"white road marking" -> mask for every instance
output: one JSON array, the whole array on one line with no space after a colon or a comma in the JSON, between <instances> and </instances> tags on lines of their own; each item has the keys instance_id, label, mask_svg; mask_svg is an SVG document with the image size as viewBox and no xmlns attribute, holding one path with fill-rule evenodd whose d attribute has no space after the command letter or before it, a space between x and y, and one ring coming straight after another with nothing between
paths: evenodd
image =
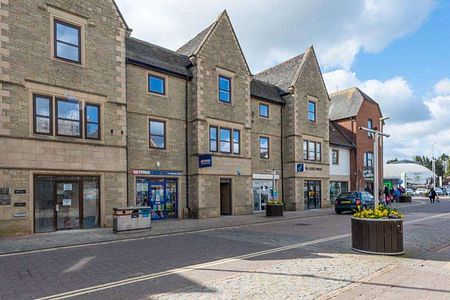
<instances>
[{"instance_id":1,"label":"white road marking","mask_svg":"<svg viewBox=\"0 0 450 300\"><path fill-rule=\"evenodd\" d=\"M71 267L62 272L65 273L66 273L78 271L80 270L86 265L94 258L96 258L93 256L89 256L91 257L85 257L81 259L75 264Z\"/></svg>"},{"instance_id":2,"label":"white road marking","mask_svg":"<svg viewBox=\"0 0 450 300\"><path fill-rule=\"evenodd\" d=\"M145 240L165 237L172 236L178 236L182 235L208 232L216 230L222 230L255 226L260 226L268 224L273 224L291 222L302 220L316 219L317 218L327 217L330 215L320 215L318 216L304 217L281 220L264 222L250 224L238 225L233 225L221 227L195 230L186 232L171 233L149 236L134 238L127 238L116 240L112 240L100 242L87 243L83 244L75 245L52 247L41 249L27 251L10 253L0 254L0 258L46 252L61 250L80 248L101 245L105 245L124 242ZM427 204L427 202L416 200L415 201L420 203L406 205L399 207L399 209Z\"/></svg>"},{"instance_id":3,"label":"white road marking","mask_svg":"<svg viewBox=\"0 0 450 300\"><path fill-rule=\"evenodd\" d=\"M272 221L263 222L250 224L236 225L232 225L221 227L194 230L190 231L171 233L148 236L133 238L127 238L115 240L111 240L100 242L96 242L74 245L60 246L41 249L19 252L0 254L0 258L14 256L24 255L37 253L54 251L87 247L91 246L104 245L133 241L137 241L144 240L183 235L194 234L208 232L218 230L223 230L255 226L260 226L269 224L273 224L291 222L302 220L307 220L325 217L327 217L330 215L320 215L318 216L304 217Z\"/></svg>"},{"instance_id":4,"label":"white road marking","mask_svg":"<svg viewBox=\"0 0 450 300\"><path fill-rule=\"evenodd\" d=\"M61 299L65 299L101 291L127 285L171 275L183 273L198 269L207 268L228 263L275 253L282 252L287 250L296 249L325 242L337 240L350 237L350 233L314 240L266 250L251 253L233 257L214 261L206 263L193 265L186 267L174 269L156 273L148 274L122 280L80 289L58 294L40 298L38 300ZM428 220L450 216L450 213L441 214L404 222L404 224L410 224Z\"/></svg>"}]
</instances>

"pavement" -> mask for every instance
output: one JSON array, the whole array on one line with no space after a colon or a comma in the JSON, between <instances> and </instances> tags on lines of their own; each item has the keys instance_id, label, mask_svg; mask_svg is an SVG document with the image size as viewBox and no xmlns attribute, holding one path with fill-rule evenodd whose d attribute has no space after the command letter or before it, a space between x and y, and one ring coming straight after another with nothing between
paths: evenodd
<instances>
[{"instance_id":1,"label":"pavement","mask_svg":"<svg viewBox=\"0 0 450 300\"><path fill-rule=\"evenodd\" d=\"M0 299L63 299L67 298L88 299L258 299L268 298L291 299L390 299L415 298L450 299L450 232L450 200L444 200L433 205L421 200L412 204L400 204L400 209L405 215L405 256L391 257L359 254L350 250L350 214L336 215L330 211L306 212L318 215L297 214L268 223L256 221L260 216L241 225L236 221L242 217L231 217L225 222L218 218L208 222L217 223L214 228L184 232L106 241L80 246L67 246L0 255Z\"/></svg>"}]
</instances>

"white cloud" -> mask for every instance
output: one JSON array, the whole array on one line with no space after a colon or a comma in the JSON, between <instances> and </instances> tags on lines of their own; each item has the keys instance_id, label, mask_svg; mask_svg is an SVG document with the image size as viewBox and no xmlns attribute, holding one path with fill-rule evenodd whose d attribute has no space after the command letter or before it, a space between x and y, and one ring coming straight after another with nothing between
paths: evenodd
<instances>
[{"instance_id":1,"label":"white cloud","mask_svg":"<svg viewBox=\"0 0 450 300\"><path fill-rule=\"evenodd\" d=\"M134 36L175 50L215 20L218 15L223 9L227 9L251 67L254 73L302 52L313 43L321 63L325 68L340 67L348 70L352 64L356 55L362 51L379 52L394 40L413 32L424 22L434 7L433 0L348 0L344 1L310 0L299 1L293 0L268 0L264 1L252 0L239 1L233 0L166 0L162 1L134 0L117 0L118 4L133 31Z\"/></svg>"},{"instance_id":2,"label":"white cloud","mask_svg":"<svg viewBox=\"0 0 450 300\"><path fill-rule=\"evenodd\" d=\"M421 120L429 118L429 112L422 99L414 95L413 91L406 79L399 77L394 77L385 81L375 80L371 80L363 81L357 78L356 73L341 69L323 74L327 87L330 93L352 87L358 87L379 103L383 113L386 116L390 116L392 120L391 122L396 123L415 120Z\"/></svg>"},{"instance_id":3,"label":"white cloud","mask_svg":"<svg viewBox=\"0 0 450 300\"><path fill-rule=\"evenodd\" d=\"M450 80L449 78L445 78L441 80L434 86L434 90L437 95L450 95Z\"/></svg>"},{"instance_id":4,"label":"white cloud","mask_svg":"<svg viewBox=\"0 0 450 300\"><path fill-rule=\"evenodd\" d=\"M384 115L390 117L384 130L392 136L386 139L384 148L385 160L396 158L403 158L410 159L416 155L424 155L431 156L431 145L435 142L435 155L442 153L450 153L450 80L444 78L435 85L432 93L425 98L419 97L416 91L412 88L405 78L395 77L384 81L374 80L361 81L355 73L343 70L324 73L324 79L331 94L336 90L336 86L340 90L355 86L360 88L379 103Z\"/></svg>"}]
</instances>

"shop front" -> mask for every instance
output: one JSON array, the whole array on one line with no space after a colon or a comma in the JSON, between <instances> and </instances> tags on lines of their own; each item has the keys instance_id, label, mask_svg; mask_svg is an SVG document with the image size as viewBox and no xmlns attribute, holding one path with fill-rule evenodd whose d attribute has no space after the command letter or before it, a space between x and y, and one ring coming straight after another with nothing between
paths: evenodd
<instances>
[{"instance_id":1,"label":"shop front","mask_svg":"<svg viewBox=\"0 0 450 300\"><path fill-rule=\"evenodd\" d=\"M277 188L279 179L279 175L275 175L275 186L274 184L273 175L267 174L253 174L253 212L262 212L266 210L266 206L269 200L278 200L278 193Z\"/></svg>"},{"instance_id":2,"label":"shop front","mask_svg":"<svg viewBox=\"0 0 450 300\"><path fill-rule=\"evenodd\" d=\"M334 204L335 200L336 200L340 193L349 191L349 185L348 181L330 181L330 199L332 204Z\"/></svg>"},{"instance_id":3,"label":"shop front","mask_svg":"<svg viewBox=\"0 0 450 300\"><path fill-rule=\"evenodd\" d=\"M178 214L178 179L170 177L154 177L140 176L136 178L136 206L151 206L151 215L153 220L157 220L171 218L177 218ZM161 175L166 174L160 171L155 173L156 172L147 171L146 173L134 171L134 175L148 175L157 174ZM171 172L167 174L178 175L182 175L180 174Z\"/></svg>"},{"instance_id":4,"label":"shop front","mask_svg":"<svg viewBox=\"0 0 450 300\"><path fill-rule=\"evenodd\" d=\"M308 180L304 180L304 209L306 210L313 209L317 209L321 208L321 181Z\"/></svg>"},{"instance_id":5,"label":"shop front","mask_svg":"<svg viewBox=\"0 0 450 300\"><path fill-rule=\"evenodd\" d=\"M95 228L100 226L100 177L96 176L59 176L37 175L34 178L34 233L47 232L63 230Z\"/></svg>"}]
</instances>

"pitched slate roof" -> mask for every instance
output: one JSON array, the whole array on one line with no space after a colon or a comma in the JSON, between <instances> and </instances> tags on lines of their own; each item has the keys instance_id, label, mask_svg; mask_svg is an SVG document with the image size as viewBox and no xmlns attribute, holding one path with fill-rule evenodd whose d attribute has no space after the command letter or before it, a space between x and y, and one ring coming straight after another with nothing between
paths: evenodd
<instances>
[{"instance_id":1,"label":"pitched slate roof","mask_svg":"<svg viewBox=\"0 0 450 300\"><path fill-rule=\"evenodd\" d=\"M338 124L334 122L330 122L329 125L329 141L331 145L339 146L349 148L355 148L355 134L353 133L349 130Z\"/></svg>"},{"instance_id":2,"label":"pitched slate roof","mask_svg":"<svg viewBox=\"0 0 450 300\"><path fill-rule=\"evenodd\" d=\"M138 64L176 75L192 77L192 75L188 68L191 64L189 57L162 47L131 37L126 39L126 54L128 62Z\"/></svg>"},{"instance_id":3,"label":"pitched slate roof","mask_svg":"<svg viewBox=\"0 0 450 300\"><path fill-rule=\"evenodd\" d=\"M357 115L363 102L364 101L368 101L373 103L377 105L379 104L358 88L354 87L345 90L330 94L331 103L330 108L330 120L336 120L348 118L353 117Z\"/></svg>"},{"instance_id":4,"label":"pitched slate roof","mask_svg":"<svg viewBox=\"0 0 450 300\"><path fill-rule=\"evenodd\" d=\"M281 96L284 92L276 86L259 80L254 78L251 82L251 95L255 97L271 101L282 104L286 103L285 102Z\"/></svg>"},{"instance_id":5,"label":"pitched slate roof","mask_svg":"<svg viewBox=\"0 0 450 300\"><path fill-rule=\"evenodd\" d=\"M269 83L277 86L284 91L287 92L291 86L298 69L304 57L304 53L303 53L284 62L273 67L263 71L255 75L255 78Z\"/></svg>"},{"instance_id":6,"label":"pitched slate roof","mask_svg":"<svg viewBox=\"0 0 450 300\"><path fill-rule=\"evenodd\" d=\"M216 23L215 21L214 23L209 26L202 31L198 34L192 39L178 49L177 52L178 53L189 56L190 56L196 53L195 52L200 46L212 28Z\"/></svg>"}]
</instances>

